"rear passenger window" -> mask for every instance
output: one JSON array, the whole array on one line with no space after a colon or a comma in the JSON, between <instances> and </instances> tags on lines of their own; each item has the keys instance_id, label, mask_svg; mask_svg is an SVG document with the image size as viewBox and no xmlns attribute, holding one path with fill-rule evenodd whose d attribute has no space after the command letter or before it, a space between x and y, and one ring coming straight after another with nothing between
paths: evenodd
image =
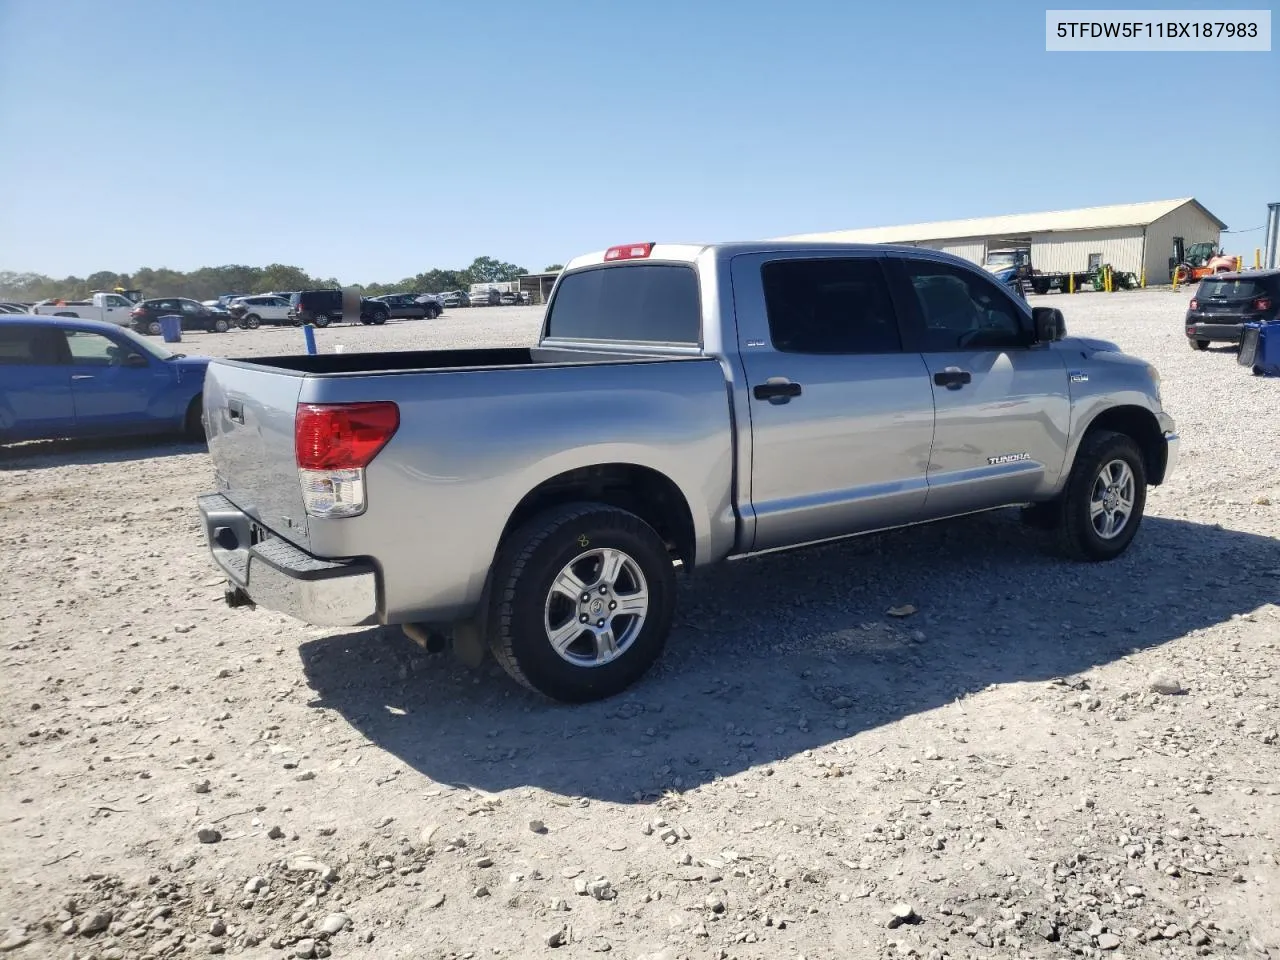
<instances>
[{"instance_id":1,"label":"rear passenger window","mask_svg":"<svg viewBox=\"0 0 1280 960\"><path fill-rule=\"evenodd\" d=\"M684 344L697 345L700 341L700 301L697 277L691 266L647 264L601 267L568 274L563 278L551 304L547 322L547 336L559 339Z\"/></svg>"},{"instance_id":2,"label":"rear passenger window","mask_svg":"<svg viewBox=\"0 0 1280 960\"><path fill-rule=\"evenodd\" d=\"M881 264L872 258L783 260L764 264L762 274L771 340L777 351L816 354L872 354L901 352L902 346L900 331Z\"/></svg>"},{"instance_id":3,"label":"rear passenger window","mask_svg":"<svg viewBox=\"0 0 1280 960\"><path fill-rule=\"evenodd\" d=\"M56 365L60 362L55 335L52 330L36 327L0 325L0 366L36 365Z\"/></svg>"}]
</instances>

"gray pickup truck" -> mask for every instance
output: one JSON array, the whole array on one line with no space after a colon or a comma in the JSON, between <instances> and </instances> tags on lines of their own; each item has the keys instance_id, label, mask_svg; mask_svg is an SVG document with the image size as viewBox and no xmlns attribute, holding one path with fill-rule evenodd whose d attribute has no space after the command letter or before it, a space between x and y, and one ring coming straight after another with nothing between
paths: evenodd
<instances>
[{"instance_id":1,"label":"gray pickup truck","mask_svg":"<svg viewBox=\"0 0 1280 960\"><path fill-rule=\"evenodd\" d=\"M1160 484L1174 467L1178 441L1153 367L1104 341L1067 337L1059 310L1029 306L968 261L922 248L784 242L707 245L631 244L575 259L556 281L536 348L291 356L211 362L205 382L205 418L218 489L198 499L213 557L228 577L227 603L262 605L316 625L399 624L420 642L447 637L471 657L488 647L514 679L554 699L580 702L616 694L638 679L659 656L673 623L677 571L753 554L1008 506L1022 506L1026 521L1053 531L1069 557L1107 561L1124 551L1138 531L1148 485Z\"/></svg>"}]
</instances>

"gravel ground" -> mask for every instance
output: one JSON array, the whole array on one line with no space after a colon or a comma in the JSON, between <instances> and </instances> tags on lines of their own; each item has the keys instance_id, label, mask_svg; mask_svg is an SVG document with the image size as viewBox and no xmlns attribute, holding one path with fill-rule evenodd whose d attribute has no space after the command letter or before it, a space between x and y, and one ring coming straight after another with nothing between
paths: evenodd
<instances>
[{"instance_id":1,"label":"gravel ground","mask_svg":"<svg viewBox=\"0 0 1280 960\"><path fill-rule=\"evenodd\" d=\"M616 955L623 958L1028 957L1280 957L1280 847L1277 643L1280 638L1280 382L1249 376L1226 350L1190 351L1179 328L1184 296L1150 292L1062 297L1071 331L1109 338L1158 364L1184 443L1177 477L1150 495L1147 520L1130 552L1110 565L1068 565L1006 512L725 566L687 582L666 660L627 696L578 708L551 705L519 690L491 662L476 672L423 652L395 630L319 631L267 611L228 611L197 522L194 496L212 485L209 459L197 445L25 445L0 454L3 792L0 796L0 952L17 957L133 958L217 954L263 957L453 958ZM439 320L320 331L324 348L527 344L537 334L537 309L455 310ZM247 356L299 350L298 330L187 335L183 350Z\"/></svg>"}]
</instances>

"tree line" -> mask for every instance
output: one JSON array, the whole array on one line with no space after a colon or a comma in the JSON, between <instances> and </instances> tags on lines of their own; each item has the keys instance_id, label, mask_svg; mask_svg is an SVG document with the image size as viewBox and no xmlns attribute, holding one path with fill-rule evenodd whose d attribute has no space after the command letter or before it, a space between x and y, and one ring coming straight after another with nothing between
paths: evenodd
<instances>
[{"instance_id":1,"label":"tree line","mask_svg":"<svg viewBox=\"0 0 1280 960\"><path fill-rule=\"evenodd\" d=\"M0 299L29 302L57 298L72 300L84 299L98 291L110 291L117 288L141 290L144 297L183 297L199 300L210 300L224 294L248 294L342 287L338 279L313 277L299 267L281 264L272 264L265 267L230 265L202 268L188 272L159 268L142 268L131 274L101 270L83 278L73 276L57 279L38 274L0 271ZM522 267L483 255L462 269L432 269L393 283L353 284L367 296L395 293L436 293L459 289L467 290L472 283L509 281L529 272ZM544 269L548 273L562 268L556 263Z\"/></svg>"}]
</instances>

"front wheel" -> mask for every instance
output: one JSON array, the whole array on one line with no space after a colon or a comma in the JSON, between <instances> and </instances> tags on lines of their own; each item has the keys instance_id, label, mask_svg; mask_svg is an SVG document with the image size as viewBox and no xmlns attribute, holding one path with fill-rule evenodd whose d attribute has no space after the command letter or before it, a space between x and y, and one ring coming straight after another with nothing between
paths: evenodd
<instances>
[{"instance_id":1,"label":"front wheel","mask_svg":"<svg viewBox=\"0 0 1280 960\"><path fill-rule=\"evenodd\" d=\"M1077 560L1103 561L1113 559L1125 551L1137 533L1144 512L1146 491L1145 463L1140 449L1130 436L1110 431L1099 430L1085 437L1078 452L1060 505L1059 544L1065 554Z\"/></svg>"},{"instance_id":2,"label":"front wheel","mask_svg":"<svg viewBox=\"0 0 1280 960\"><path fill-rule=\"evenodd\" d=\"M213 332L220 333L225 333L229 331L230 326L227 320L222 318L218 318L213 322L212 327Z\"/></svg>"},{"instance_id":3,"label":"front wheel","mask_svg":"<svg viewBox=\"0 0 1280 960\"><path fill-rule=\"evenodd\" d=\"M147 325L147 333L154 336L159 335L163 332L160 323L156 320L152 320Z\"/></svg>"},{"instance_id":4,"label":"front wheel","mask_svg":"<svg viewBox=\"0 0 1280 960\"><path fill-rule=\"evenodd\" d=\"M489 612L489 640L497 661L517 682L550 698L571 703L594 701L618 694L639 679L660 656L671 628L676 590L673 562L661 537L635 514L602 504L576 503L544 511L522 526L503 543L495 563Z\"/></svg>"},{"instance_id":5,"label":"front wheel","mask_svg":"<svg viewBox=\"0 0 1280 960\"><path fill-rule=\"evenodd\" d=\"M382 325L386 323L388 319L388 314L384 312L377 312L372 315L371 320L374 325Z\"/></svg>"},{"instance_id":6,"label":"front wheel","mask_svg":"<svg viewBox=\"0 0 1280 960\"><path fill-rule=\"evenodd\" d=\"M432 320L436 319L442 314L442 308L435 304L431 304L426 307L425 315L427 319Z\"/></svg>"},{"instance_id":7,"label":"front wheel","mask_svg":"<svg viewBox=\"0 0 1280 960\"><path fill-rule=\"evenodd\" d=\"M207 439L203 417L202 394L198 394L191 400L184 418L184 434L188 440L195 442L202 442Z\"/></svg>"}]
</instances>

